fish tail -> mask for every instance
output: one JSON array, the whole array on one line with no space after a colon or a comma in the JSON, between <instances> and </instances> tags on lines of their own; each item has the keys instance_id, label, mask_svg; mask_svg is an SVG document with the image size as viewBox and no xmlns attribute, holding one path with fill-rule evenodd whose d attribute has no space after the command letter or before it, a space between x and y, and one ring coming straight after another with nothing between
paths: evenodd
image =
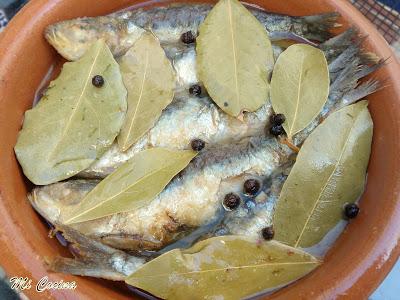
<instances>
[{"instance_id":1,"label":"fish tail","mask_svg":"<svg viewBox=\"0 0 400 300\"><path fill-rule=\"evenodd\" d=\"M362 83L354 89L353 89L344 95L341 102L338 107L339 109L345 106L352 104L381 89L382 88L382 84L379 80L375 79L370 79L365 82Z\"/></svg>"},{"instance_id":2,"label":"fish tail","mask_svg":"<svg viewBox=\"0 0 400 300\"><path fill-rule=\"evenodd\" d=\"M88 261L62 257L56 257L46 262L46 266L48 270L55 272L77 275L82 276L87 276L91 277L102 278L115 281L123 281L125 277L124 275L109 268L104 268L101 262L99 263Z\"/></svg>"},{"instance_id":3,"label":"fish tail","mask_svg":"<svg viewBox=\"0 0 400 300\"><path fill-rule=\"evenodd\" d=\"M301 32L295 32L295 33L303 36L308 39L317 41L322 42L332 37L331 30L334 28L341 26L338 22L339 14L335 12L331 12L322 14L306 16L302 17L296 17L293 25L294 29L298 23L302 29Z\"/></svg>"},{"instance_id":4,"label":"fish tail","mask_svg":"<svg viewBox=\"0 0 400 300\"><path fill-rule=\"evenodd\" d=\"M122 280L144 263L144 259L129 255L122 251L103 244L102 243L90 238L67 226L59 225L55 225L56 230L61 231L63 236L69 243L68 247L75 258L56 257L45 261L49 270L56 272L61 272L75 275L97 277L117 281Z\"/></svg>"},{"instance_id":5,"label":"fish tail","mask_svg":"<svg viewBox=\"0 0 400 300\"><path fill-rule=\"evenodd\" d=\"M367 76L379 69L385 64L385 60L376 58L376 56L367 55L357 46L352 45L346 50L332 63L338 65L336 66L342 65L341 70L338 66L338 70L332 74L331 79L330 93L328 102L331 110L341 108L362 99L368 95L373 93L380 89L382 85L380 81L376 79L372 79L360 84L360 81Z\"/></svg>"},{"instance_id":6,"label":"fish tail","mask_svg":"<svg viewBox=\"0 0 400 300\"><path fill-rule=\"evenodd\" d=\"M358 49L356 43L354 42L357 38L358 34L357 30L354 28L350 28L338 35L329 39L323 43L318 46L323 51L328 62L330 66L330 72L335 70L331 67L336 67L336 65L331 66L333 61L341 55L345 58L355 54L351 52L356 51L357 53ZM343 54L346 50L352 53L347 53Z\"/></svg>"}]
</instances>

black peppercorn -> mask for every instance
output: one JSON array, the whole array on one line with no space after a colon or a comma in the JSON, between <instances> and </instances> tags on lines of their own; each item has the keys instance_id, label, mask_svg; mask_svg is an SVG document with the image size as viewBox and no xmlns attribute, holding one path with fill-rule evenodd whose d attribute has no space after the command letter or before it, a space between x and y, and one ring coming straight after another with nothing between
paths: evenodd
<instances>
[{"instance_id":1,"label":"black peppercorn","mask_svg":"<svg viewBox=\"0 0 400 300\"><path fill-rule=\"evenodd\" d=\"M245 194L252 196L254 196L260 189L260 183L258 180L254 179L249 179L245 181L244 184L243 190Z\"/></svg>"},{"instance_id":2,"label":"black peppercorn","mask_svg":"<svg viewBox=\"0 0 400 300\"><path fill-rule=\"evenodd\" d=\"M266 227L262 229L261 233L264 239L267 240L272 240L274 236L274 230L272 226L268 226L270 227Z\"/></svg>"},{"instance_id":3,"label":"black peppercorn","mask_svg":"<svg viewBox=\"0 0 400 300\"><path fill-rule=\"evenodd\" d=\"M240 198L237 194L233 193L228 193L225 197L223 203L226 208L230 210L232 210L238 207L240 203Z\"/></svg>"},{"instance_id":4,"label":"black peppercorn","mask_svg":"<svg viewBox=\"0 0 400 300\"><path fill-rule=\"evenodd\" d=\"M270 133L274 136L278 136L284 134L284 129L282 125L274 125L269 129Z\"/></svg>"},{"instance_id":5,"label":"black peppercorn","mask_svg":"<svg viewBox=\"0 0 400 300\"><path fill-rule=\"evenodd\" d=\"M181 35L181 41L186 44L190 44L195 42L196 40L196 36L191 32L193 31L189 31L184 33Z\"/></svg>"},{"instance_id":6,"label":"black peppercorn","mask_svg":"<svg viewBox=\"0 0 400 300\"><path fill-rule=\"evenodd\" d=\"M199 139L195 139L191 141L191 146L194 151L201 151L205 146L205 142L203 140Z\"/></svg>"},{"instance_id":7,"label":"black peppercorn","mask_svg":"<svg viewBox=\"0 0 400 300\"><path fill-rule=\"evenodd\" d=\"M355 218L358 214L359 212L359 208L357 204L353 203L345 205L344 209L344 213L346 217L347 218L351 219Z\"/></svg>"},{"instance_id":8,"label":"black peppercorn","mask_svg":"<svg viewBox=\"0 0 400 300\"><path fill-rule=\"evenodd\" d=\"M285 118L284 114L275 114L271 116L271 121L272 125L278 126L276 125L281 125L285 122L286 118Z\"/></svg>"},{"instance_id":9,"label":"black peppercorn","mask_svg":"<svg viewBox=\"0 0 400 300\"><path fill-rule=\"evenodd\" d=\"M196 84L194 85L192 85L189 89L189 93L196 96L200 96L202 92L201 86Z\"/></svg>"},{"instance_id":10,"label":"black peppercorn","mask_svg":"<svg viewBox=\"0 0 400 300\"><path fill-rule=\"evenodd\" d=\"M104 78L100 75L95 75L92 79L92 84L96 87L100 88L101 87L104 85Z\"/></svg>"}]
</instances>

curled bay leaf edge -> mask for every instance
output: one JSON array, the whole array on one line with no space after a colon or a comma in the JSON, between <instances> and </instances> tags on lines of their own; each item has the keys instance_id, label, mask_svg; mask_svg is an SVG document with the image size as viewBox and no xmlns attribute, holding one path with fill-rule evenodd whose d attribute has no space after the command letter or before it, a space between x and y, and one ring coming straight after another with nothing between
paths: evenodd
<instances>
[{"instance_id":1,"label":"curled bay leaf edge","mask_svg":"<svg viewBox=\"0 0 400 300\"><path fill-rule=\"evenodd\" d=\"M304 143L298 155L295 163L282 189L275 211L273 220L276 240L295 247L308 248L320 242L323 238L343 217L343 206L347 203L355 202L363 192L366 179L366 173L370 155L373 127L372 119L367 107L368 101L361 101L333 113L313 131Z\"/></svg>"},{"instance_id":2,"label":"curled bay leaf edge","mask_svg":"<svg viewBox=\"0 0 400 300\"><path fill-rule=\"evenodd\" d=\"M310 254L274 241L261 241L253 238L242 236L219 236L200 241L190 248L185 250L177 249L172 250L148 262L126 278L125 283L147 291L158 297L165 299L187 299L188 294L194 299L210 299L221 296L225 299L240 299L254 294L264 290L280 287L300 278L315 269L321 262Z\"/></svg>"},{"instance_id":3,"label":"curled bay leaf edge","mask_svg":"<svg viewBox=\"0 0 400 300\"><path fill-rule=\"evenodd\" d=\"M190 150L172 150L164 148L150 148L136 154L99 183L94 189L90 191L74 209L65 212L62 222L64 224L72 224L91 220L118 213L133 210L145 206L151 201L161 192L174 176L187 166L192 159L197 155L197 152Z\"/></svg>"}]
</instances>

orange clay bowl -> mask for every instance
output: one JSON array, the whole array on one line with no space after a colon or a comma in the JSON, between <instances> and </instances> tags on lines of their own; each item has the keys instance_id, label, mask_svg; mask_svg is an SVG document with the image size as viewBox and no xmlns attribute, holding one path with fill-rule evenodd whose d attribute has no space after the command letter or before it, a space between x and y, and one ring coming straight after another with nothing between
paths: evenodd
<instances>
[{"instance_id":1,"label":"orange clay bowl","mask_svg":"<svg viewBox=\"0 0 400 300\"><path fill-rule=\"evenodd\" d=\"M48 228L34 211L26 199L30 186L21 171L13 151L25 111L31 107L35 92L51 66L60 60L54 49L43 39L43 31L46 26L57 21L83 16L94 16L106 14L126 7L140 4L139 0L32 0L19 13L0 36L0 238L0 264L10 276L25 276L32 279L33 288L24 292L31 299L127 299L132 297L123 284L88 278L48 272L44 264L44 258L59 254L68 255L55 239L48 239ZM345 0L268 0L251 0L255 4L273 12L294 15L302 15L333 11L338 11L342 16L343 27L356 26L366 37L365 46L387 60L387 64L375 74L378 78L385 81L386 88L368 97L374 124L374 135L371 158L368 171L368 183L361 202L361 212L357 219L351 222L326 256L324 264L309 275L266 298L271 299L330 299L335 298L366 299L386 276L400 254L400 91L400 67L388 45L371 23ZM77 290L55 290L37 293L34 286L42 276L48 276L53 281L77 281ZM156 1L144 3L148 5L161 5Z\"/></svg>"}]
</instances>

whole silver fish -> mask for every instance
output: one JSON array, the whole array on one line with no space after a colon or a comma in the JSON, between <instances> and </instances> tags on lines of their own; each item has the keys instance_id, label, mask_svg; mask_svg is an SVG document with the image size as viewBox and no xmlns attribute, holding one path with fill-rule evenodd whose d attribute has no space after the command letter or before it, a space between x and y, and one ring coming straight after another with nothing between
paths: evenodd
<instances>
[{"instance_id":1,"label":"whole silver fish","mask_svg":"<svg viewBox=\"0 0 400 300\"><path fill-rule=\"evenodd\" d=\"M242 184L244 179L249 176L268 177L286 161L291 153L290 149L276 140L263 137L251 138L249 142L233 145L229 145L202 153L177 177L153 200L146 206L133 211L121 213L90 221L69 225L74 229L89 237L100 241L115 248L133 251L161 249L189 231L204 225L218 215L218 211L222 209L222 201L227 191L234 182ZM35 188L29 196L31 203L40 214L51 223L62 225L65 212L77 205L83 198L98 182L89 180L73 180Z\"/></svg>"},{"instance_id":2,"label":"whole silver fish","mask_svg":"<svg viewBox=\"0 0 400 300\"><path fill-rule=\"evenodd\" d=\"M106 16L81 18L64 21L48 26L45 32L45 37L57 50L62 56L69 60L75 60L81 57L92 43L100 38L104 39L112 52L116 56L123 55L135 42L144 30L151 30L159 39L162 44L178 43L182 34L189 31L195 33L213 6L208 4L177 4L164 7L158 7L145 10L141 9L118 12ZM278 38L288 37L283 32L289 33L309 39L323 41L330 37L329 30L336 25L338 14L332 13L302 17L293 17L268 13L259 9L249 8L258 20L262 23L273 38L275 32Z\"/></svg>"}]
</instances>

